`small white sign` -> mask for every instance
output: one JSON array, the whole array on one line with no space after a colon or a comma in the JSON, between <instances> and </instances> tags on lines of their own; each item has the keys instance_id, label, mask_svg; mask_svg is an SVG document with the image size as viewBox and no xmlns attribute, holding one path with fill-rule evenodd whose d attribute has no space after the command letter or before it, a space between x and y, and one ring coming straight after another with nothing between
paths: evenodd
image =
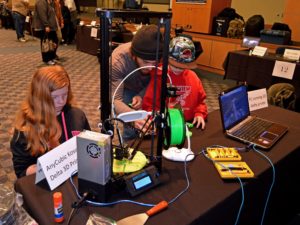
<instances>
[{"instance_id":1,"label":"small white sign","mask_svg":"<svg viewBox=\"0 0 300 225\"><path fill-rule=\"evenodd\" d=\"M91 25L94 26L96 26L96 21L91 21Z\"/></svg>"},{"instance_id":2,"label":"small white sign","mask_svg":"<svg viewBox=\"0 0 300 225\"><path fill-rule=\"evenodd\" d=\"M91 31L91 37L97 38L97 28L92 28Z\"/></svg>"},{"instance_id":3,"label":"small white sign","mask_svg":"<svg viewBox=\"0 0 300 225\"><path fill-rule=\"evenodd\" d=\"M267 48L266 47L256 46L255 46L252 52L252 55L261 56L261 57L265 55L267 51Z\"/></svg>"},{"instance_id":4,"label":"small white sign","mask_svg":"<svg viewBox=\"0 0 300 225\"><path fill-rule=\"evenodd\" d=\"M300 50L289 49L285 49L283 57L288 59L295 60L295 61L299 60L300 56Z\"/></svg>"},{"instance_id":5,"label":"small white sign","mask_svg":"<svg viewBox=\"0 0 300 225\"><path fill-rule=\"evenodd\" d=\"M28 16L26 16L25 21L27 23L31 22L30 21L30 17Z\"/></svg>"},{"instance_id":6,"label":"small white sign","mask_svg":"<svg viewBox=\"0 0 300 225\"><path fill-rule=\"evenodd\" d=\"M274 66L272 75L278 77L280 77L292 80L293 78L294 72L297 64L288 62L280 61L276 61Z\"/></svg>"},{"instance_id":7,"label":"small white sign","mask_svg":"<svg viewBox=\"0 0 300 225\"><path fill-rule=\"evenodd\" d=\"M37 170L35 183L37 184L39 182L43 179L46 178L47 181L51 190L55 189L57 187L65 181L71 176L73 172L77 170L78 166L77 165L77 145L76 136L70 139L42 156L38 158L37 165Z\"/></svg>"},{"instance_id":8,"label":"small white sign","mask_svg":"<svg viewBox=\"0 0 300 225\"><path fill-rule=\"evenodd\" d=\"M259 109L268 107L267 93L265 88L256 90L252 91L249 91L248 94L249 105L250 111L253 111Z\"/></svg>"}]
</instances>

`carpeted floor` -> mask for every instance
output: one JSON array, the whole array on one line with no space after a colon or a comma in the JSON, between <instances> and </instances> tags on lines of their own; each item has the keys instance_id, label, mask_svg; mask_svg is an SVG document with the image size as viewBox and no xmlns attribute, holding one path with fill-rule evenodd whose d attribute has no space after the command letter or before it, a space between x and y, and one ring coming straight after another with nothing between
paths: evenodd
<instances>
[{"instance_id":1,"label":"carpeted floor","mask_svg":"<svg viewBox=\"0 0 300 225\"><path fill-rule=\"evenodd\" d=\"M40 41L28 35L28 42L22 43L17 41L15 31L11 30L0 29L0 123L0 183L5 183L11 186L16 179L12 165L11 154L9 146L10 134L15 114L22 100L24 99L29 83L34 72L38 67L43 66L39 48ZM98 131L97 125L100 121L100 115L98 107L100 99L100 80L99 82L100 67L96 57L76 50L76 45L60 46L58 50L58 54L63 60L62 64L66 69L70 75L72 87L77 105L84 110L87 116L93 130ZM234 82L223 80L222 76L213 74L199 70L200 76L207 94L207 103L209 112L218 108L217 95L220 91L234 85Z\"/></svg>"}]
</instances>

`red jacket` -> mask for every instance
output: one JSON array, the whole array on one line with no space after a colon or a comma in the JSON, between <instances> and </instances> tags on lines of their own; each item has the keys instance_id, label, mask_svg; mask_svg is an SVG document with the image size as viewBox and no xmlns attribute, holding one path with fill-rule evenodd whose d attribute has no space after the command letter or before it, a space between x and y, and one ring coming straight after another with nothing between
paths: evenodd
<instances>
[{"instance_id":1,"label":"red jacket","mask_svg":"<svg viewBox=\"0 0 300 225\"><path fill-rule=\"evenodd\" d=\"M206 95L201 82L196 73L191 70L186 69L179 75L175 75L170 69L168 72L171 78L172 82L172 86L176 86L178 90L176 92L179 96L172 98L166 100L166 106L169 108L173 108L176 104L180 104L184 114L185 120L188 121L193 120L194 117L199 116L203 117L205 120L207 117L207 107L205 103ZM152 111L153 98L154 90L154 70L152 70L151 75L151 79L149 84L147 88L143 99L142 108L147 111ZM155 110L159 110L160 104L161 80L161 70L158 70L157 80L157 84L156 103ZM168 85L171 83L168 77Z\"/></svg>"}]
</instances>

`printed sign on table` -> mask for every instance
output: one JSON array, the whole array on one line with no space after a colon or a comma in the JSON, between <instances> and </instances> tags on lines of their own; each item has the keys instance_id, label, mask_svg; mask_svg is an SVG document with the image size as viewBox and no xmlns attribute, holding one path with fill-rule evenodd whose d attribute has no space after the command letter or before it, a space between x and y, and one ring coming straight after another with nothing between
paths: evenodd
<instances>
[{"instance_id":1,"label":"printed sign on table","mask_svg":"<svg viewBox=\"0 0 300 225\"><path fill-rule=\"evenodd\" d=\"M77 146L76 137L72 137L72 138L40 157L38 158L37 165L37 169L36 178L35 182L36 184L45 178L47 181L51 190L55 189L57 187L65 181L70 178L70 177L75 170L76 172L78 167L77 164Z\"/></svg>"}]
</instances>

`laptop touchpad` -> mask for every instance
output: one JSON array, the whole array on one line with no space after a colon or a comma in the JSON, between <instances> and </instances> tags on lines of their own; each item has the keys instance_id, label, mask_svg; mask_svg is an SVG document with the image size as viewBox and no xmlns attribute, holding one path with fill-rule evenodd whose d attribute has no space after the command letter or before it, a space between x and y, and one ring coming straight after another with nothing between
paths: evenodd
<instances>
[{"instance_id":1,"label":"laptop touchpad","mask_svg":"<svg viewBox=\"0 0 300 225\"><path fill-rule=\"evenodd\" d=\"M272 141L278 137L278 135L267 131L263 132L260 136L260 138L262 138L269 141Z\"/></svg>"}]
</instances>

